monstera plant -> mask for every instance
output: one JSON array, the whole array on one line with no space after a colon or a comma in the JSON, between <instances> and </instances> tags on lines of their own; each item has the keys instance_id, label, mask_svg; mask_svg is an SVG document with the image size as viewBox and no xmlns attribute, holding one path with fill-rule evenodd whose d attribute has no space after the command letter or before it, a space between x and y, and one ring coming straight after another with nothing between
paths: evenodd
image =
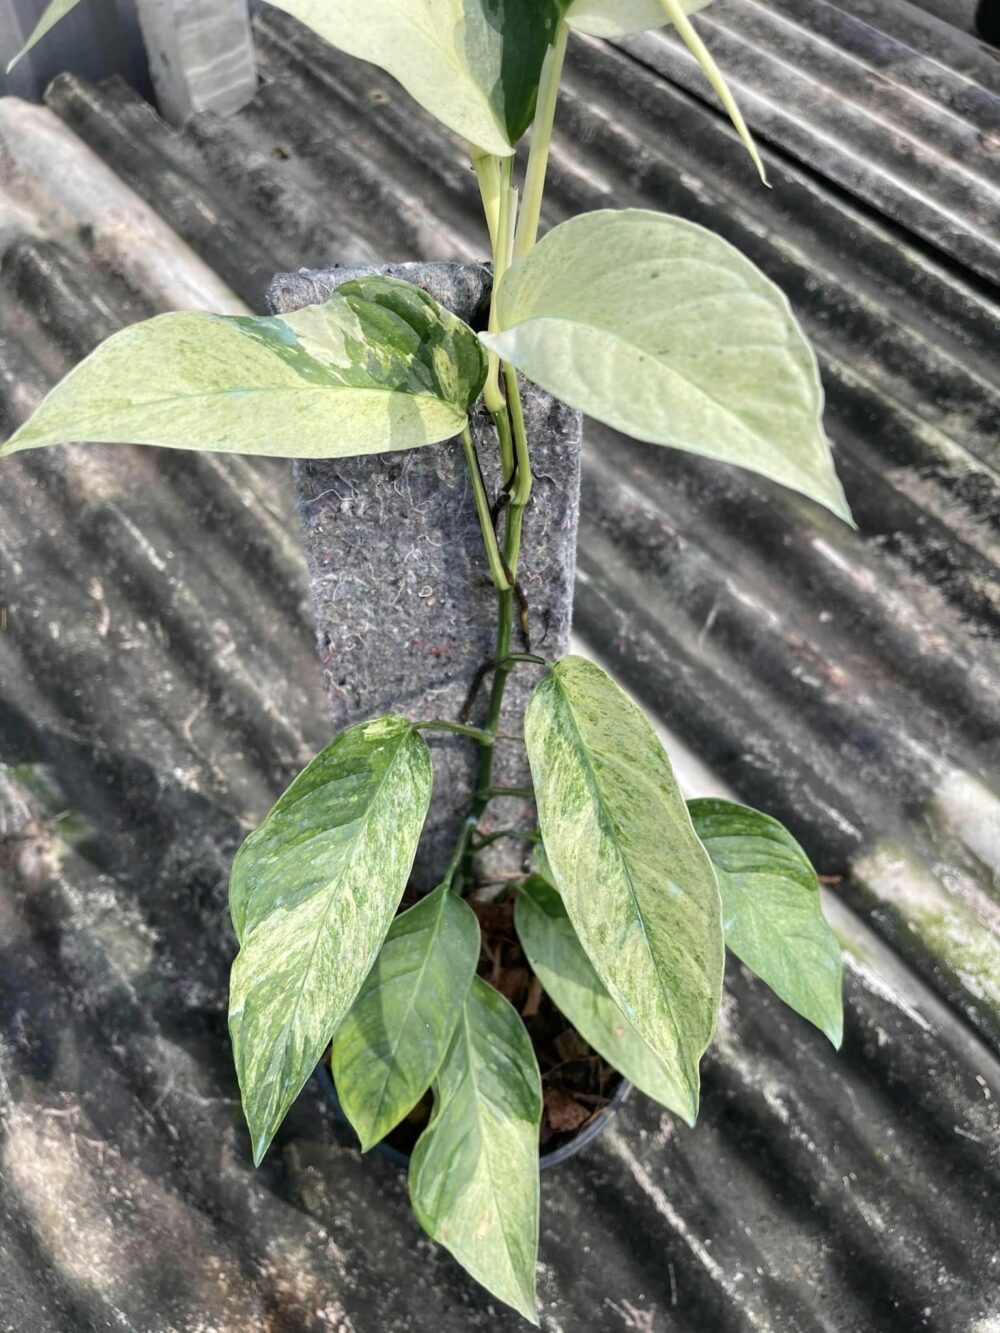
<instances>
[{"instance_id":1,"label":"monstera plant","mask_svg":"<svg viewBox=\"0 0 1000 1333\"><path fill-rule=\"evenodd\" d=\"M725 945L837 1046L842 1028L840 950L821 913L817 877L794 838L768 815L720 800L684 802L663 745L645 717L600 667L575 655L551 663L514 647L522 518L532 495L532 451L521 406L519 374L565 402L637 439L755 470L851 520L821 423L823 397L815 358L781 291L727 242L683 218L630 209L574 216L537 239L552 127L566 45L573 30L608 38L671 22L711 81L762 177L760 158L723 79L688 18L692 0L278 0L279 5L341 49L380 66L469 147L491 242L494 284L487 328L477 332L413 285L379 276L344 282L327 302L281 317L226 317L194 312L164 314L111 336L57 386L0 453L84 440L302 457L407 450L461 436L498 607L488 712L481 728L455 718L377 717L344 730L307 766L237 853L229 898L240 949L232 969L230 1031L254 1159L259 1164L291 1104L329 1046L339 1101L367 1150L424 1102L429 1109L409 1162L410 1195L419 1221L481 1284L535 1323L540 1076L522 1015L481 974L479 921L467 902L480 822L492 798L491 765L507 678L527 660L545 667L522 724L538 813L538 871L509 890L519 943L542 989L588 1044L642 1090L692 1125L699 1110L699 1063L717 1023ZM438 888L399 911L433 787L426 729L458 732L480 747L479 785ZM488 495L468 420L481 395L493 421L502 492ZM30 40L37 41L75 2L55 0ZM514 168L518 141L531 131L524 176Z\"/></svg>"}]
</instances>

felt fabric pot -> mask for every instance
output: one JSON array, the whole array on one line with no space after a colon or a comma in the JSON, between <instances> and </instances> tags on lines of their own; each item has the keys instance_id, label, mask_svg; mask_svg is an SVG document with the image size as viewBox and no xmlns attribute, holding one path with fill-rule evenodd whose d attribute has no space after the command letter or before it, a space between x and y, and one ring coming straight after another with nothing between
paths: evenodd
<instances>
[{"instance_id":1,"label":"felt fabric pot","mask_svg":"<svg viewBox=\"0 0 1000 1333\"><path fill-rule=\"evenodd\" d=\"M496 604L460 440L366 457L301 461L296 466L298 498L315 613L318 646L334 731L388 711L414 718L456 720L475 677L493 659ZM535 481L524 519L519 580L527 601L532 651L552 660L568 652L577 533L581 438L581 416L525 382L523 400ZM375 273L414 282L474 327L483 327L491 282L489 267L438 263L304 271L276 276L267 298L275 314L326 300L340 283ZM474 793L477 747L470 739L437 733L432 738L435 779L431 810L412 873L413 886L422 892L436 885ZM520 733L525 703L541 669L522 663L509 677L500 729ZM521 870L522 846L503 838L481 853L477 869L483 878L497 878ZM523 747L503 741L495 748L495 784L523 788L530 780ZM492 424L483 410L471 424L487 485L493 495L500 488ZM535 825L532 804L517 797L493 801L482 829ZM487 702L483 690L469 720L481 722Z\"/></svg>"}]
</instances>

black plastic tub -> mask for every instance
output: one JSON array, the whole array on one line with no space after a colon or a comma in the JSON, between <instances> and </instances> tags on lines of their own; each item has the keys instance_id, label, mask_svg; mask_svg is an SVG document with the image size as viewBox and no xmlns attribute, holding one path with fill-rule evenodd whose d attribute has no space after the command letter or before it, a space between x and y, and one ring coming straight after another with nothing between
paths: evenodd
<instances>
[{"instance_id":1,"label":"black plastic tub","mask_svg":"<svg viewBox=\"0 0 1000 1333\"><path fill-rule=\"evenodd\" d=\"M568 1160L602 1133L629 1096L633 1086L625 1078L621 1077L609 1101L578 1133L564 1137L562 1142L540 1154L539 1163L542 1170L556 1166ZM349 1127L349 1122L340 1104L328 1065L325 1060L316 1069L315 1076L337 1120ZM408 1166L410 1155L382 1141L372 1150L403 1168Z\"/></svg>"}]
</instances>

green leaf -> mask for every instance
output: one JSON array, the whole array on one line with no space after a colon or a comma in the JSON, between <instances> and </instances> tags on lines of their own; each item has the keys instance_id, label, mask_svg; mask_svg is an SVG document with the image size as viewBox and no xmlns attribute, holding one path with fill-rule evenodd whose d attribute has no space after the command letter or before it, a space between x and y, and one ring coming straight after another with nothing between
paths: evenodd
<instances>
[{"instance_id":1,"label":"green leaf","mask_svg":"<svg viewBox=\"0 0 1000 1333\"><path fill-rule=\"evenodd\" d=\"M537 874L555 889L555 880L543 842L539 840L534 845L532 856Z\"/></svg>"},{"instance_id":2,"label":"green leaf","mask_svg":"<svg viewBox=\"0 0 1000 1333\"><path fill-rule=\"evenodd\" d=\"M516 928L528 960L550 998L589 1045L644 1093L686 1119L690 1113L690 1098L686 1088L679 1087L669 1068L654 1053L612 999L583 950L557 890L539 875L530 877L519 887L515 909Z\"/></svg>"},{"instance_id":3,"label":"green leaf","mask_svg":"<svg viewBox=\"0 0 1000 1333\"><path fill-rule=\"evenodd\" d=\"M500 332L480 335L482 342L557 397L633 437L746 467L810 496L850 522L850 514L834 470L822 423L823 398L816 360L781 291L731 245L707 230L685 220L643 210L586 213L558 226L503 276L496 301Z\"/></svg>"},{"instance_id":4,"label":"green leaf","mask_svg":"<svg viewBox=\"0 0 1000 1333\"><path fill-rule=\"evenodd\" d=\"M24 56L63 18L78 4L80 0L52 0L39 19L25 44L9 63L6 68L6 73L10 74Z\"/></svg>"},{"instance_id":5,"label":"green leaf","mask_svg":"<svg viewBox=\"0 0 1000 1333\"><path fill-rule=\"evenodd\" d=\"M476 916L465 902L443 885L393 920L377 960L333 1039L332 1067L341 1106L358 1134L364 1152L380 1140L408 1114L432 1082L446 1054L460 1017L479 955L480 937Z\"/></svg>"},{"instance_id":6,"label":"green leaf","mask_svg":"<svg viewBox=\"0 0 1000 1333\"><path fill-rule=\"evenodd\" d=\"M503 997L478 976L473 981L451 1046L434 1086L435 1105L431 1119L414 1150L409 1167L409 1189L414 1210L425 1232L444 1246L477 1281L536 1325L535 1278L538 1232L539 1181L538 1138L542 1106L541 1081L532 1045L519 1015Z\"/></svg>"},{"instance_id":7,"label":"green leaf","mask_svg":"<svg viewBox=\"0 0 1000 1333\"><path fill-rule=\"evenodd\" d=\"M563 657L535 689L525 713L525 735L546 854L563 902L585 952L614 1001L660 1059L679 1092L677 1111L692 1124L698 1111L699 1061L712 1035L721 994L724 955L719 892L713 867L693 828L666 753L645 717L603 670L580 657Z\"/></svg>"},{"instance_id":8,"label":"green leaf","mask_svg":"<svg viewBox=\"0 0 1000 1333\"><path fill-rule=\"evenodd\" d=\"M567 0L336 0L271 0L329 42L352 55L374 63L398 80L417 102L450 129L487 153L508 156L531 122L544 56L553 39Z\"/></svg>"},{"instance_id":9,"label":"green leaf","mask_svg":"<svg viewBox=\"0 0 1000 1333\"><path fill-rule=\"evenodd\" d=\"M660 0L572 0L565 19L570 27L584 34L613 39L641 31L663 26L670 21ZM706 7L712 0L681 0L684 13L690 14Z\"/></svg>"},{"instance_id":10,"label":"green leaf","mask_svg":"<svg viewBox=\"0 0 1000 1333\"><path fill-rule=\"evenodd\" d=\"M822 912L817 875L799 844L778 821L758 811L722 800L702 799L688 803L695 829L716 867L722 897L725 940L734 953L793 1009L818 1027L838 1049L842 1041L843 1021L841 949Z\"/></svg>"},{"instance_id":11,"label":"green leaf","mask_svg":"<svg viewBox=\"0 0 1000 1333\"><path fill-rule=\"evenodd\" d=\"M409 448L450 438L461 431L485 380L485 357L471 329L413 284L373 276L341 285L328 302L279 317L228 317L199 312L168 313L123 330L105 341L51 392L32 416L0 450L0 454L73 440L148 444L204 450L304 457L345 456Z\"/></svg>"},{"instance_id":12,"label":"green leaf","mask_svg":"<svg viewBox=\"0 0 1000 1333\"><path fill-rule=\"evenodd\" d=\"M765 168L748 127L730 89L710 52L689 19L682 0L660 0L665 15L674 26L720 100L750 157L763 184L768 184Z\"/></svg>"},{"instance_id":13,"label":"green leaf","mask_svg":"<svg viewBox=\"0 0 1000 1333\"><path fill-rule=\"evenodd\" d=\"M670 23L674 26L720 99L763 182L767 184L766 172L750 132L735 100L719 68L687 16L706 7L710 0L573 0L567 15L568 24L580 32L606 38L616 38Z\"/></svg>"},{"instance_id":14,"label":"green leaf","mask_svg":"<svg viewBox=\"0 0 1000 1333\"><path fill-rule=\"evenodd\" d=\"M432 776L429 749L409 721L390 715L343 730L300 774L236 855L230 883L230 909L241 948L231 971L229 1029L256 1161L258 1165L287 1110L312 1072L371 969L391 923L409 875L430 798Z\"/></svg>"}]
</instances>

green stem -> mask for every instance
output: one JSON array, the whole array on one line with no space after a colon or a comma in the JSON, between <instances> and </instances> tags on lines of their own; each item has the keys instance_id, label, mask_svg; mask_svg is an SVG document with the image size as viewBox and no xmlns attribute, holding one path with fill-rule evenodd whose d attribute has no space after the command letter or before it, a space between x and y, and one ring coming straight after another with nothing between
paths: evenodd
<instances>
[{"instance_id":1,"label":"green stem","mask_svg":"<svg viewBox=\"0 0 1000 1333\"><path fill-rule=\"evenodd\" d=\"M420 721L413 723L414 729L421 731L433 731L450 732L476 739L482 746L492 746L495 739L493 734L482 729L463 724L434 719L436 720Z\"/></svg>"},{"instance_id":2,"label":"green stem","mask_svg":"<svg viewBox=\"0 0 1000 1333\"><path fill-rule=\"evenodd\" d=\"M496 662L484 730L493 737L498 733L507 679L519 659L532 656L510 653L514 616L514 588L509 585L497 591L497 627L495 653ZM491 799L494 745L481 745L475 796L459 836L445 875L445 882L460 892L465 876L465 866L472 851L470 839ZM506 511L502 557L505 571L512 580L515 576L519 561L523 514L523 505L512 503Z\"/></svg>"},{"instance_id":3,"label":"green stem","mask_svg":"<svg viewBox=\"0 0 1000 1333\"><path fill-rule=\"evenodd\" d=\"M507 680L517 661L543 662L531 654L511 654L515 608L514 587L519 562L524 508L530 495L532 476L522 406L515 372L490 353L483 399L496 424L503 486L512 488L505 515L502 553L499 557L503 580L496 578L494 549L499 550L493 525L483 521L485 488L476 491L477 508L497 591L497 622L494 671L484 730L494 739L498 733ZM495 227L491 224L494 272L489 329L498 328L495 297L504 274L513 257L517 218L517 194L512 185L512 158L496 162L499 184ZM472 850L472 836L495 790L492 783L494 744L481 744L475 796L457 841L444 880L460 892ZM548 75L542 120L536 120L537 133L531 150L536 162L532 174L534 225L520 234L534 241L552 119L567 34L562 26L546 65ZM488 223L493 209L493 169L474 157ZM474 480L479 465L470 438L462 438ZM533 795L529 789L502 789L505 794ZM504 372L506 397L500 387L500 369Z\"/></svg>"},{"instance_id":4,"label":"green stem","mask_svg":"<svg viewBox=\"0 0 1000 1333\"><path fill-rule=\"evenodd\" d=\"M515 478L511 496L512 505L525 506L530 496L533 481L521 399L515 368L504 362L503 369L509 411L512 425L515 462Z\"/></svg>"},{"instance_id":5,"label":"green stem","mask_svg":"<svg viewBox=\"0 0 1000 1333\"><path fill-rule=\"evenodd\" d=\"M534 799L534 792L532 788L528 787L523 788L510 786L492 786L477 792L477 797L482 796L488 800L497 797L514 797L529 800Z\"/></svg>"},{"instance_id":6,"label":"green stem","mask_svg":"<svg viewBox=\"0 0 1000 1333\"><path fill-rule=\"evenodd\" d=\"M490 506L477 456L469 427L466 425L462 432L462 440L466 461L472 484L474 498L491 575L495 586L500 592L511 587L505 571L490 511Z\"/></svg>"},{"instance_id":7,"label":"green stem","mask_svg":"<svg viewBox=\"0 0 1000 1333\"><path fill-rule=\"evenodd\" d=\"M500 391L497 383L498 403L486 404L493 420L498 435L501 477L505 487L512 479L515 467L515 457L511 423L506 402ZM497 363L499 371L499 358Z\"/></svg>"},{"instance_id":8,"label":"green stem","mask_svg":"<svg viewBox=\"0 0 1000 1333\"><path fill-rule=\"evenodd\" d=\"M493 282L492 289L494 298L512 255L514 228L516 220L516 196L512 186L513 157L498 161L499 187L498 215L496 233L493 239ZM484 401L496 424L500 439L502 479L505 485L514 469L514 460L511 446L509 423L504 430L502 422L507 417L507 407L500 386L500 360L496 353L488 352L488 371L483 393ZM496 331L497 325L495 299L490 300L489 331ZM484 195L484 210L489 211L490 200Z\"/></svg>"},{"instance_id":9,"label":"green stem","mask_svg":"<svg viewBox=\"0 0 1000 1333\"><path fill-rule=\"evenodd\" d=\"M476 174L492 247L496 250L500 228L500 206L501 190L499 162L496 156L484 152L476 147L471 147L471 159Z\"/></svg>"},{"instance_id":10,"label":"green stem","mask_svg":"<svg viewBox=\"0 0 1000 1333\"><path fill-rule=\"evenodd\" d=\"M514 245L514 258L519 259L532 249L536 241L556 107L568 39L569 29L565 23L561 23L544 62L538 93L525 181L523 202Z\"/></svg>"},{"instance_id":11,"label":"green stem","mask_svg":"<svg viewBox=\"0 0 1000 1333\"><path fill-rule=\"evenodd\" d=\"M478 817L471 812L463 822L462 829L454 847L448 864L443 875L442 883L449 889L454 888L457 892L461 891L463 875L458 874L469 851L470 840L478 822Z\"/></svg>"},{"instance_id":12,"label":"green stem","mask_svg":"<svg viewBox=\"0 0 1000 1333\"><path fill-rule=\"evenodd\" d=\"M497 663L491 688L485 728L495 735L499 725L507 679L515 664L511 654L511 639L514 616L514 595L512 586L498 592L498 612L495 659ZM503 556L510 578L515 578L519 560L523 513L523 505L511 504L506 515ZM485 809L490 798L481 794L488 792L492 786L493 747L482 747L477 778L477 794L472 808L477 821Z\"/></svg>"},{"instance_id":13,"label":"green stem","mask_svg":"<svg viewBox=\"0 0 1000 1333\"><path fill-rule=\"evenodd\" d=\"M503 554L505 565L511 580L516 579L518 570L524 510L524 505L512 500L506 511L506 522ZM508 642L502 657L498 657L498 661L502 664L512 663L518 659L510 651L508 634Z\"/></svg>"}]
</instances>

